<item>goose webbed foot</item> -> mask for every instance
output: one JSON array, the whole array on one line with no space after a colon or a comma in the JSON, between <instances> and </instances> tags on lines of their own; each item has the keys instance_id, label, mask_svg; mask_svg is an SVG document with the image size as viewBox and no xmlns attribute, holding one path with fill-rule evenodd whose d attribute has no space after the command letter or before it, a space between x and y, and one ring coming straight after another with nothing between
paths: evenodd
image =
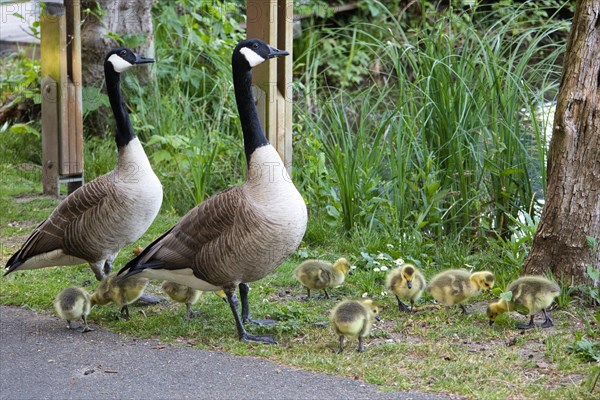
<instances>
[{"instance_id":1,"label":"goose webbed foot","mask_svg":"<svg viewBox=\"0 0 600 400\"><path fill-rule=\"evenodd\" d=\"M546 310L544 308L543 312L545 317L545 321L539 326L542 328L548 328L553 326L553 322Z\"/></svg>"},{"instance_id":2,"label":"goose webbed foot","mask_svg":"<svg viewBox=\"0 0 600 400\"><path fill-rule=\"evenodd\" d=\"M461 308L462 312L463 315L467 315L468 313L468 312L466 308L463 304L459 304L460 308Z\"/></svg>"},{"instance_id":3,"label":"goose webbed foot","mask_svg":"<svg viewBox=\"0 0 600 400\"><path fill-rule=\"evenodd\" d=\"M94 331L94 329L89 327L89 326L86 325L81 332L84 333L90 332Z\"/></svg>"},{"instance_id":4,"label":"goose webbed foot","mask_svg":"<svg viewBox=\"0 0 600 400\"><path fill-rule=\"evenodd\" d=\"M362 337L359 337L358 340L358 345L357 352L364 352L365 350L364 345L363 347Z\"/></svg>"},{"instance_id":5,"label":"goose webbed foot","mask_svg":"<svg viewBox=\"0 0 600 400\"><path fill-rule=\"evenodd\" d=\"M408 312L410 312L411 311L407 305L402 302L398 296L396 296L396 297L398 304L399 311Z\"/></svg>"},{"instance_id":6,"label":"goose webbed foot","mask_svg":"<svg viewBox=\"0 0 600 400\"><path fill-rule=\"evenodd\" d=\"M234 317L238 334L239 340L245 342L256 342L266 344L275 344L276 342L273 335L249 335L242 324L242 319L238 312L238 302L232 290L225 291L226 292L231 311ZM240 296L242 300L242 314L246 320L250 321L249 314L249 310L247 302L247 284L245 290L242 289L242 284L240 284Z\"/></svg>"},{"instance_id":7,"label":"goose webbed foot","mask_svg":"<svg viewBox=\"0 0 600 400\"><path fill-rule=\"evenodd\" d=\"M273 326L277 324L277 321L269 319L252 319L250 315L248 299L248 295L249 287L245 282L239 285L240 296L242 305L242 309L241 316L242 323L249 323L260 326Z\"/></svg>"},{"instance_id":8,"label":"goose webbed foot","mask_svg":"<svg viewBox=\"0 0 600 400\"><path fill-rule=\"evenodd\" d=\"M201 312L192 310L191 306L189 303L185 305L187 309L185 317L188 321L192 320L192 316L196 316L201 314Z\"/></svg>"},{"instance_id":9,"label":"goose webbed foot","mask_svg":"<svg viewBox=\"0 0 600 400\"><path fill-rule=\"evenodd\" d=\"M528 324L519 324L517 325L517 329L522 330L526 330L534 328L536 326L534 323L534 316L532 315Z\"/></svg>"},{"instance_id":10,"label":"goose webbed foot","mask_svg":"<svg viewBox=\"0 0 600 400\"><path fill-rule=\"evenodd\" d=\"M247 333L245 335L241 335L240 337L240 341L245 342L256 342L264 344L277 344L276 339L275 341L274 335L267 334L265 335L251 335Z\"/></svg>"}]
</instances>

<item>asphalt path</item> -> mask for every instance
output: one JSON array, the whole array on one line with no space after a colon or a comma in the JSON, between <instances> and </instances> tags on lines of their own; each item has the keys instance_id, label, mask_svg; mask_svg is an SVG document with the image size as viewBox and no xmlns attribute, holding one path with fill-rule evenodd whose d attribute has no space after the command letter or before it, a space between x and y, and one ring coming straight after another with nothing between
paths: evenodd
<instances>
[{"instance_id":1,"label":"asphalt path","mask_svg":"<svg viewBox=\"0 0 600 400\"><path fill-rule=\"evenodd\" d=\"M125 338L94 325L95 331L84 334L67 330L65 321L53 316L41 315L23 308L0 306L0 399L245 399L446 399L450 398L426 393L400 392L379 392L376 386L350 379L331 375L314 373L279 365L259 358L235 356L220 352L199 350L147 340Z\"/></svg>"}]
</instances>

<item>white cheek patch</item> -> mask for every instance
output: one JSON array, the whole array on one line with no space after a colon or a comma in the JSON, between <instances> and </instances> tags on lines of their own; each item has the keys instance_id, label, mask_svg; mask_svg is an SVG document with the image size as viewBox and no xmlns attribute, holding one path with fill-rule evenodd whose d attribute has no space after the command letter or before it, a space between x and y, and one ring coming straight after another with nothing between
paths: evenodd
<instances>
[{"instance_id":1,"label":"white cheek patch","mask_svg":"<svg viewBox=\"0 0 600 400\"><path fill-rule=\"evenodd\" d=\"M115 71L119 73L120 73L132 67L133 65L116 54L112 54L108 59L108 61L112 64Z\"/></svg>"},{"instance_id":2,"label":"white cheek patch","mask_svg":"<svg viewBox=\"0 0 600 400\"><path fill-rule=\"evenodd\" d=\"M240 49L240 53L244 55L250 66L250 67L254 67L266 61L266 59L262 57L255 52L249 48L245 47L244 47Z\"/></svg>"}]
</instances>

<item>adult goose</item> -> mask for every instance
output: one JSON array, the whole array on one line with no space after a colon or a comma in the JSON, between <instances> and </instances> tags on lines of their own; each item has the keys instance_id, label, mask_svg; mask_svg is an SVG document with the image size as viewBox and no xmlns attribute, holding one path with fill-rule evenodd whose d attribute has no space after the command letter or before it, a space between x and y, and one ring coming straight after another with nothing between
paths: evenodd
<instances>
[{"instance_id":1,"label":"adult goose","mask_svg":"<svg viewBox=\"0 0 600 400\"><path fill-rule=\"evenodd\" d=\"M283 161L267 140L260 124L251 88L252 68L271 58L288 55L288 52L276 49L257 39L243 40L235 47L232 57L232 68L235 96L241 124L248 172L246 182L239 186L232 187L206 200L191 210L173 227L152 243L138 256L129 262L119 273L126 278L135 274L155 279L171 281L204 291L224 290L234 317L240 340L274 343L273 335L249 335L241 322L250 321L247 283L259 280L271 272L297 248L305 232L307 221L306 205L287 173ZM238 313L237 299L233 294L238 286L242 305L242 318Z\"/></svg>"},{"instance_id":2,"label":"adult goose","mask_svg":"<svg viewBox=\"0 0 600 400\"><path fill-rule=\"evenodd\" d=\"M138 64L153 63L153 59L142 57L125 48L117 48L109 52L104 63L107 92L116 122L116 133L115 138L118 150L117 166L114 170L87 183L66 197L45 221L38 225L21 248L7 262L5 275L13 271L89 263L97 279L102 280L103 276L111 271L113 261L122 247L137 240L152 223L160 209L162 201L162 186L154 172L139 140L133 131L120 89L120 76L122 72Z\"/></svg>"}]
</instances>

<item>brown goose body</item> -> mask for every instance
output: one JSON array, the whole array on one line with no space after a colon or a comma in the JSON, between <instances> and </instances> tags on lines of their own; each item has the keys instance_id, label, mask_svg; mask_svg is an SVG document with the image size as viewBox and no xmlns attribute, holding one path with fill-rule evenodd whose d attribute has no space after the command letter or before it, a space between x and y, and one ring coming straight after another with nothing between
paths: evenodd
<instances>
[{"instance_id":1,"label":"brown goose body","mask_svg":"<svg viewBox=\"0 0 600 400\"><path fill-rule=\"evenodd\" d=\"M286 258L296 250L305 232L307 221L307 212L305 203L289 176L282 160L274 147L270 145L261 127L252 92L252 68L269 59L290 54L274 48L257 39L250 39L238 43L232 54L232 67L235 96L242 129L247 166L247 181L240 186L230 188L206 200L191 210L172 228L152 243L138 256L129 262L119 273L126 277L137 274L148 278L171 281L203 291L225 291L233 314L240 339L270 343L274 342L273 336L264 337L249 335L241 323L250 320L247 282L257 281L270 273ZM238 311L234 291L239 287L242 306L241 319Z\"/></svg>"},{"instance_id":2,"label":"brown goose body","mask_svg":"<svg viewBox=\"0 0 600 400\"><path fill-rule=\"evenodd\" d=\"M404 300L410 302L412 308L415 302L419 300L426 286L426 282L422 273L412 264L406 264L398 268L391 270L386 277L385 288L393 292L397 299L400 310L408 311L407 306L401 301Z\"/></svg>"},{"instance_id":3,"label":"brown goose body","mask_svg":"<svg viewBox=\"0 0 600 400\"><path fill-rule=\"evenodd\" d=\"M132 129L120 92L120 73L134 65L154 61L139 56L127 49L121 48L110 51L104 64L107 89L117 126L115 138L118 149L117 165L114 170L82 186L65 198L46 220L37 227L23 245L6 263L7 274L12 271L89 263L99 281L110 272L112 262L122 247L135 241L146 231L158 213L162 202L162 187L150 164L142 146Z\"/></svg>"}]
</instances>

